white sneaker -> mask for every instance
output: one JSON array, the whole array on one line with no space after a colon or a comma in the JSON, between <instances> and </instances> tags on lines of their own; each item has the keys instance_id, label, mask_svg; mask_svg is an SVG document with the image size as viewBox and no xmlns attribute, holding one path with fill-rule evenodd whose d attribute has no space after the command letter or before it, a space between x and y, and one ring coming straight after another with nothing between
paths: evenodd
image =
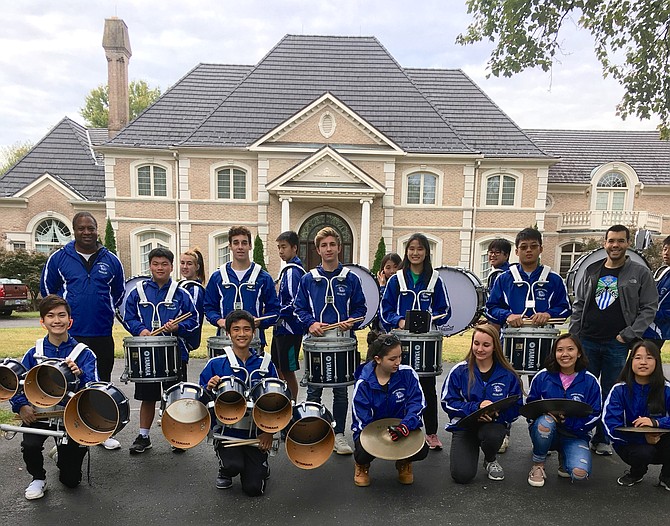
<instances>
[{"instance_id":1,"label":"white sneaker","mask_svg":"<svg viewBox=\"0 0 670 526\"><path fill-rule=\"evenodd\" d=\"M43 497L47 486L47 480L33 480L25 490L25 498L29 500L33 500L38 499Z\"/></svg>"},{"instance_id":2,"label":"white sneaker","mask_svg":"<svg viewBox=\"0 0 670 526\"><path fill-rule=\"evenodd\" d=\"M335 436L334 450L337 454L342 455L349 455L353 454L353 450L348 444L344 434L340 433Z\"/></svg>"},{"instance_id":3,"label":"white sneaker","mask_svg":"<svg viewBox=\"0 0 670 526\"><path fill-rule=\"evenodd\" d=\"M58 461L58 451L57 446L54 445L48 453L48 457L51 458L56 464Z\"/></svg>"},{"instance_id":4,"label":"white sneaker","mask_svg":"<svg viewBox=\"0 0 670 526\"><path fill-rule=\"evenodd\" d=\"M506 435L498 451L499 454L503 454L506 452L510 445L509 436Z\"/></svg>"},{"instance_id":5,"label":"white sneaker","mask_svg":"<svg viewBox=\"0 0 670 526\"><path fill-rule=\"evenodd\" d=\"M119 441L115 439L110 437L100 444L102 446L106 449L109 450L113 450L120 449L121 445Z\"/></svg>"}]
</instances>

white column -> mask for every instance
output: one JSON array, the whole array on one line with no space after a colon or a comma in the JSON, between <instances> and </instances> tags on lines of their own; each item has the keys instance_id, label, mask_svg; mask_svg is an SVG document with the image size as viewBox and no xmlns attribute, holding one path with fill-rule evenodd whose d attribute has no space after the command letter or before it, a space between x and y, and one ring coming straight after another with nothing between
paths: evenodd
<instances>
[{"instance_id":1,"label":"white column","mask_svg":"<svg viewBox=\"0 0 670 526\"><path fill-rule=\"evenodd\" d=\"M279 199L281 203L281 231L284 232L290 230L290 202L292 202L292 198L280 196Z\"/></svg>"},{"instance_id":2,"label":"white column","mask_svg":"<svg viewBox=\"0 0 670 526\"><path fill-rule=\"evenodd\" d=\"M361 230L359 264L369 269L370 234L370 215L372 199L361 199L360 202L362 204L361 219Z\"/></svg>"}]
</instances>

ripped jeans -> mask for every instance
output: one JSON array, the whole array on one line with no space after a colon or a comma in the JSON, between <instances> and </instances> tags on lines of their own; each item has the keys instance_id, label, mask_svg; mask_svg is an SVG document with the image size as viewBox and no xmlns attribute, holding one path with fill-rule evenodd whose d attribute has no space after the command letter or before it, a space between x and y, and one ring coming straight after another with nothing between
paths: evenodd
<instances>
[{"instance_id":1,"label":"ripped jeans","mask_svg":"<svg viewBox=\"0 0 670 526\"><path fill-rule=\"evenodd\" d=\"M545 462L548 451L553 450L558 451L560 460L564 468L570 475L573 481L587 478L591 471L592 462L588 439L563 435L558 432L558 425L554 419L547 415L542 415L529 425L530 438L533 444L533 462L540 463ZM574 468L585 470L587 476L575 476Z\"/></svg>"}]
</instances>

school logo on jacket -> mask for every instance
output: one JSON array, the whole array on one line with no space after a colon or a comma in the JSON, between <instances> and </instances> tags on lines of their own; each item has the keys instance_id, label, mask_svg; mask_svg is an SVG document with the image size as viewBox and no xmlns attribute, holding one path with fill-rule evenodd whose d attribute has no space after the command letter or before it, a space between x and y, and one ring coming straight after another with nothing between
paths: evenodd
<instances>
[{"instance_id":1,"label":"school logo on jacket","mask_svg":"<svg viewBox=\"0 0 670 526\"><path fill-rule=\"evenodd\" d=\"M110 272L109 266L105 263L104 262L100 262L98 265L98 272L102 275L108 275Z\"/></svg>"},{"instance_id":2,"label":"school logo on jacket","mask_svg":"<svg viewBox=\"0 0 670 526\"><path fill-rule=\"evenodd\" d=\"M346 296L347 294L347 286L343 284L336 286L336 293L340 296Z\"/></svg>"},{"instance_id":3,"label":"school logo on jacket","mask_svg":"<svg viewBox=\"0 0 670 526\"><path fill-rule=\"evenodd\" d=\"M571 395L571 399L578 402L584 402L584 395L580 393L572 393Z\"/></svg>"},{"instance_id":4,"label":"school logo on jacket","mask_svg":"<svg viewBox=\"0 0 670 526\"><path fill-rule=\"evenodd\" d=\"M504 383L497 382L497 383L492 384L491 388L493 397L503 397L504 395L504 390L505 386Z\"/></svg>"},{"instance_id":5,"label":"school logo on jacket","mask_svg":"<svg viewBox=\"0 0 670 526\"><path fill-rule=\"evenodd\" d=\"M423 291L418 294L420 302L421 301L430 301L431 297L432 297L432 293L428 291Z\"/></svg>"},{"instance_id":6,"label":"school logo on jacket","mask_svg":"<svg viewBox=\"0 0 670 526\"><path fill-rule=\"evenodd\" d=\"M547 291L543 288L537 288L535 291L535 297L539 300L546 300L547 296Z\"/></svg>"},{"instance_id":7,"label":"school logo on jacket","mask_svg":"<svg viewBox=\"0 0 670 526\"><path fill-rule=\"evenodd\" d=\"M395 390L394 395L396 399L396 403L403 403L405 399L405 394L404 389L400 389L396 391Z\"/></svg>"}]
</instances>

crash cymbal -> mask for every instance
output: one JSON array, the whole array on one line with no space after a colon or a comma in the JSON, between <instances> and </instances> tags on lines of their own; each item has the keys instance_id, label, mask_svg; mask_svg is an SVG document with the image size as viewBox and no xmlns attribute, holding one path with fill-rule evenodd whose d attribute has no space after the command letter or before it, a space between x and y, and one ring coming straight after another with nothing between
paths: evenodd
<instances>
[{"instance_id":1,"label":"crash cymbal","mask_svg":"<svg viewBox=\"0 0 670 526\"><path fill-rule=\"evenodd\" d=\"M653 434L661 434L670 432L670 429L652 427L648 426L632 427L621 427L615 428L615 431L626 432L638 433Z\"/></svg>"},{"instance_id":2,"label":"crash cymbal","mask_svg":"<svg viewBox=\"0 0 670 526\"><path fill-rule=\"evenodd\" d=\"M360 436L360 441L363 448L370 454L377 458L388 460L399 460L408 458L419 452L425 442L425 433L420 429L410 431L409 436L400 438L394 442L391 437L388 431L389 426L397 425L402 421L397 418L385 418L370 423L363 430Z\"/></svg>"},{"instance_id":3,"label":"crash cymbal","mask_svg":"<svg viewBox=\"0 0 670 526\"><path fill-rule=\"evenodd\" d=\"M496 412L502 411L510 407L516 403L520 397L519 395L513 395L497 401L488 406L481 408L458 421L458 427L469 427L477 424L479 417Z\"/></svg>"},{"instance_id":4,"label":"crash cymbal","mask_svg":"<svg viewBox=\"0 0 670 526\"><path fill-rule=\"evenodd\" d=\"M570 399L542 399L528 403L521 408L520 414L525 417L534 420L540 416L547 413L562 414L567 417L585 418L593 412L592 407L587 403Z\"/></svg>"}]
</instances>

